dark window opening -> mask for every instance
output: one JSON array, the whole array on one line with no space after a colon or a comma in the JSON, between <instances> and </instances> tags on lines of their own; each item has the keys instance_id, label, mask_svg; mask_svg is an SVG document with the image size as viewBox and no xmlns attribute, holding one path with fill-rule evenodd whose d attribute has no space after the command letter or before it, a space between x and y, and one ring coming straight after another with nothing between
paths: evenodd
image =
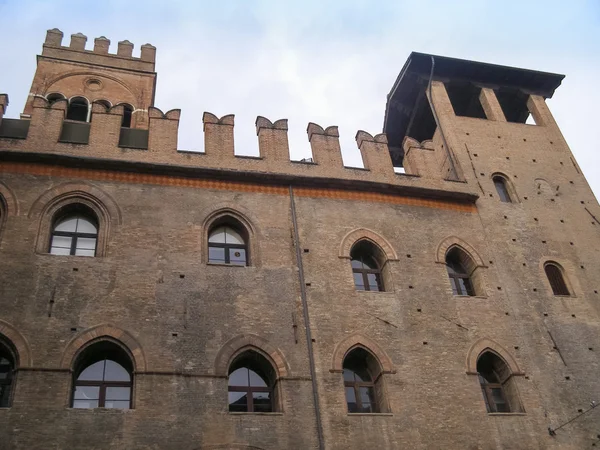
<instances>
[{"instance_id":1,"label":"dark window opening","mask_svg":"<svg viewBox=\"0 0 600 450\"><path fill-rule=\"evenodd\" d=\"M100 342L86 349L75 369L72 398L72 408L98 408L131 409L133 378L133 367L130 358L125 351L115 344L110 342Z\"/></svg>"},{"instance_id":2,"label":"dark window opening","mask_svg":"<svg viewBox=\"0 0 600 450\"><path fill-rule=\"evenodd\" d=\"M510 371L504 361L492 352L486 352L478 358L477 369L479 380L488 413L506 413L511 412L511 407L506 390L507 384L511 377Z\"/></svg>"},{"instance_id":3,"label":"dark window opening","mask_svg":"<svg viewBox=\"0 0 600 450\"><path fill-rule=\"evenodd\" d=\"M271 365L265 357L256 352L248 350L237 357L229 368L228 389L228 403L230 412L274 412L275 373Z\"/></svg>"},{"instance_id":4,"label":"dark window opening","mask_svg":"<svg viewBox=\"0 0 600 450\"><path fill-rule=\"evenodd\" d=\"M0 342L0 408L10 407L11 403L11 394L13 382L14 380L15 360L12 353Z\"/></svg>"},{"instance_id":5,"label":"dark window opening","mask_svg":"<svg viewBox=\"0 0 600 450\"><path fill-rule=\"evenodd\" d=\"M459 248L455 247L448 252L446 256L446 265L448 274L454 295L472 296L476 295L471 275L472 270L469 270L473 264L468 255Z\"/></svg>"},{"instance_id":6,"label":"dark window opening","mask_svg":"<svg viewBox=\"0 0 600 450\"><path fill-rule=\"evenodd\" d=\"M498 194L501 201L510 203L512 200L508 191L506 181L503 177L499 176L494 176L493 181Z\"/></svg>"},{"instance_id":7,"label":"dark window opening","mask_svg":"<svg viewBox=\"0 0 600 450\"><path fill-rule=\"evenodd\" d=\"M545 273L551 286L554 295L562 295L566 296L570 295L570 293L564 278L562 271L560 267L553 263L547 263L544 267Z\"/></svg>"},{"instance_id":8,"label":"dark window opening","mask_svg":"<svg viewBox=\"0 0 600 450\"><path fill-rule=\"evenodd\" d=\"M208 258L209 262L214 263L238 265L244 266L248 264L248 238L245 228L232 223L222 223L214 226L209 234L208 243Z\"/></svg>"},{"instance_id":9,"label":"dark window opening","mask_svg":"<svg viewBox=\"0 0 600 450\"><path fill-rule=\"evenodd\" d=\"M450 82L445 84L447 93L454 110L455 115L476 118L486 119L485 112L481 104L480 99L481 88L467 82Z\"/></svg>"},{"instance_id":10,"label":"dark window opening","mask_svg":"<svg viewBox=\"0 0 600 450\"><path fill-rule=\"evenodd\" d=\"M68 106L67 111L66 119L75 121L88 122L88 103L86 99L81 97L76 97L71 99Z\"/></svg>"},{"instance_id":11,"label":"dark window opening","mask_svg":"<svg viewBox=\"0 0 600 450\"><path fill-rule=\"evenodd\" d=\"M111 108L111 105L109 101L105 100L96 100L93 102L99 104L103 106L108 110Z\"/></svg>"},{"instance_id":12,"label":"dark window opening","mask_svg":"<svg viewBox=\"0 0 600 450\"><path fill-rule=\"evenodd\" d=\"M70 205L67 210L59 213L53 225L50 242L49 253L56 255L70 255L94 257L96 253L98 230L98 222L90 209L82 205Z\"/></svg>"},{"instance_id":13,"label":"dark window opening","mask_svg":"<svg viewBox=\"0 0 600 450\"><path fill-rule=\"evenodd\" d=\"M56 102L56 101L65 99L65 97L63 94L57 93L51 93L46 96L46 98L49 104L51 105Z\"/></svg>"},{"instance_id":14,"label":"dark window opening","mask_svg":"<svg viewBox=\"0 0 600 450\"><path fill-rule=\"evenodd\" d=\"M356 348L348 353L343 362L343 376L348 413L376 413L381 412L378 403L378 391L382 391L381 380L379 376L379 384L375 382L376 377L381 374L374 371L380 372L377 367L378 366L374 358L369 352L362 348Z\"/></svg>"},{"instance_id":15,"label":"dark window opening","mask_svg":"<svg viewBox=\"0 0 600 450\"><path fill-rule=\"evenodd\" d=\"M527 104L529 97L530 96L517 89L502 88L495 91L496 96L507 121L509 122L522 123L528 123L528 119L530 114Z\"/></svg>"},{"instance_id":16,"label":"dark window opening","mask_svg":"<svg viewBox=\"0 0 600 450\"><path fill-rule=\"evenodd\" d=\"M383 291L382 273L380 261L381 259L381 251L374 245L367 241L360 241L354 245L350 253L351 259L351 263L355 286L357 290L376 291Z\"/></svg>"},{"instance_id":17,"label":"dark window opening","mask_svg":"<svg viewBox=\"0 0 600 450\"><path fill-rule=\"evenodd\" d=\"M121 127L126 128L130 128L131 126L131 121L132 117L133 109L130 105L124 104L123 103L124 110Z\"/></svg>"}]
</instances>

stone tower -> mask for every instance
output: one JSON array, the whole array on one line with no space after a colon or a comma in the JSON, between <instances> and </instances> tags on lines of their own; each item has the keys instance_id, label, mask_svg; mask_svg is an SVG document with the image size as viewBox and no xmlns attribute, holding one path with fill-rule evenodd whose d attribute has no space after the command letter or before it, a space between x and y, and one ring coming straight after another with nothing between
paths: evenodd
<instances>
[{"instance_id":1,"label":"stone tower","mask_svg":"<svg viewBox=\"0 0 600 450\"><path fill-rule=\"evenodd\" d=\"M307 125L312 159L290 161L287 119L256 118L259 158L234 154L234 114L218 117L206 111L203 116L204 153L193 153L176 148L180 110L162 111L154 106L154 46L144 45L140 58L133 58L127 40L110 56L106 38L96 38L94 51L85 50L85 35L73 35L70 47L61 47L61 31L49 30L24 113L20 119L3 118L9 96L0 95L0 448L148 449L465 449L582 449L597 442L600 387L598 380L600 337L600 208L546 104L564 76L412 52L389 95L382 134L359 130L355 137L365 168L343 167L337 126Z\"/></svg>"}]
</instances>

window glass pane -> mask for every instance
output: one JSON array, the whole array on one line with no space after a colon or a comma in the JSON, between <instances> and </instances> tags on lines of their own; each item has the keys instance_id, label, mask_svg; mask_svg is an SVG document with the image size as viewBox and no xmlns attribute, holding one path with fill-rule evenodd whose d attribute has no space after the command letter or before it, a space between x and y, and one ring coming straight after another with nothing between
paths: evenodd
<instances>
[{"instance_id":1,"label":"window glass pane","mask_svg":"<svg viewBox=\"0 0 600 450\"><path fill-rule=\"evenodd\" d=\"M272 410L270 394L269 392L253 392L253 410L256 412L271 412Z\"/></svg>"},{"instance_id":2,"label":"window glass pane","mask_svg":"<svg viewBox=\"0 0 600 450\"><path fill-rule=\"evenodd\" d=\"M229 256L230 262L231 264L240 265L246 265L246 252L244 249L240 249L232 248L234 249L229 249Z\"/></svg>"},{"instance_id":3,"label":"window glass pane","mask_svg":"<svg viewBox=\"0 0 600 450\"><path fill-rule=\"evenodd\" d=\"M102 381L103 378L104 366L105 361L103 360L95 363L91 365L84 369L78 377L77 380L82 381Z\"/></svg>"},{"instance_id":4,"label":"window glass pane","mask_svg":"<svg viewBox=\"0 0 600 450\"><path fill-rule=\"evenodd\" d=\"M236 370L229 375L229 379L228 386L248 386L249 381L248 380L248 368L241 368Z\"/></svg>"},{"instance_id":5,"label":"window glass pane","mask_svg":"<svg viewBox=\"0 0 600 450\"><path fill-rule=\"evenodd\" d=\"M73 408L97 408L98 406L98 400L74 400L73 403Z\"/></svg>"},{"instance_id":6,"label":"window glass pane","mask_svg":"<svg viewBox=\"0 0 600 450\"><path fill-rule=\"evenodd\" d=\"M77 386L74 395L74 400L99 400L99 386Z\"/></svg>"},{"instance_id":7,"label":"window glass pane","mask_svg":"<svg viewBox=\"0 0 600 450\"><path fill-rule=\"evenodd\" d=\"M247 407L247 392L228 392L229 406L229 411L238 412L247 412L248 408Z\"/></svg>"},{"instance_id":8,"label":"window glass pane","mask_svg":"<svg viewBox=\"0 0 600 450\"><path fill-rule=\"evenodd\" d=\"M257 387L267 387L266 383L258 374L251 370L249 370L250 386Z\"/></svg>"},{"instance_id":9,"label":"window glass pane","mask_svg":"<svg viewBox=\"0 0 600 450\"><path fill-rule=\"evenodd\" d=\"M75 232L77 227L77 218L73 217L69 218L64 219L56 225L54 229L55 231L70 232Z\"/></svg>"},{"instance_id":10,"label":"window glass pane","mask_svg":"<svg viewBox=\"0 0 600 450\"><path fill-rule=\"evenodd\" d=\"M354 280L355 286L357 290L365 290L364 282L362 273L354 273L353 276L354 276Z\"/></svg>"},{"instance_id":11,"label":"window glass pane","mask_svg":"<svg viewBox=\"0 0 600 450\"><path fill-rule=\"evenodd\" d=\"M244 241L238 232L232 229L233 228L226 227L225 230L226 235L225 238L225 242L229 244L239 244L244 245Z\"/></svg>"},{"instance_id":12,"label":"window glass pane","mask_svg":"<svg viewBox=\"0 0 600 450\"><path fill-rule=\"evenodd\" d=\"M363 265L361 261L359 260L353 259L351 262L351 266L354 268L360 269L363 268Z\"/></svg>"},{"instance_id":13,"label":"window glass pane","mask_svg":"<svg viewBox=\"0 0 600 450\"><path fill-rule=\"evenodd\" d=\"M459 292L459 288L458 284L457 279L453 278L450 278L451 285L452 287L453 295L460 295Z\"/></svg>"},{"instance_id":14,"label":"window glass pane","mask_svg":"<svg viewBox=\"0 0 600 450\"><path fill-rule=\"evenodd\" d=\"M363 265L365 268L372 269L374 270L378 268L378 266L375 260L370 256L363 256L362 261L363 261Z\"/></svg>"},{"instance_id":15,"label":"window glass pane","mask_svg":"<svg viewBox=\"0 0 600 450\"><path fill-rule=\"evenodd\" d=\"M110 360L106 360L106 364L104 376L104 381L125 381L129 382L131 380L130 375L124 367L114 361Z\"/></svg>"},{"instance_id":16,"label":"window glass pane","mask_svg":"<svg viewBox=\"0 0 600 450\"><path fill-rule=\"evenodd\" d=\"M493 180L500 199L503 202L511 202L505 182L502 178L498 177L497 177Z\"/></svg>"},{"instance_id":17,"label":"window glass pane","mask_svg":"<svg viewBox=\"0 0 600 450\"><path fill-rule=\"evenodd\" d=\"M96 247L96 239L94 238L86 238L78 237L77 240L76 245L77 249L89 249L94 250Z\"/></svg>"},{"instance_id":18,"label":"window glass pane","mask_svg":"<svg viewBox=\"0 0 600 450\"><path fill-rule=\"evenodd\" d=\"M119 409L129 409L130 407L130 403L127 399L127 401L119 401L111 400L113 401L106 400L105 403L104 407L106 408Z\"/></svg>"},{"instance_id":19,"label":"window glass pane","mask_svg":"<svg viewBox=\"0 0 600 450\"><path fill-rule=\"evenodd\" d=\"M502 388L492 388L491 390L492 398L495 404L497 405L505 403L505 401Z\"/></svg>"},{"instance_id":20,"label":"window glass pane","mask_svg":"<svg viewBox=\"0 0 600 450\"><path fill-rule=\"evenodd\" d=\"M470 295L470 296L474 295L474 292L472 288L472 285L469 278L462 278L461 281L461 286L463 290L463 295Z\"/></svg>"},{"instance_id":21,"label":"window glass pane","mask_svg":"<svg viewBox=\"0 0 600 450\"><path fill-rule=\"evenodd\" d=\"M354 387L346 387L345 389L347 405L348 405L348 412L353 413L358 411L355 394Z\"/></svg>"},{"instance_id":22,"label":"window glass pane","mask_svg":"<svg viewBox=\"0 0 600 450\"><path fill-rule=\"evenodd\" d=\"M359 387L361 399L362 408L362 412L368 412L366 413L372 412L372 408L373 388L371 387Z\"/></svg>"},{"instance_id":23,"label":"window glass pane","mask_svg":"<svg viewBox=\"0 0 600 450\"><path fill-rule=\"evenodd\" d=\"M223 248L213 247L209 247L209 262L220 263L225 263L225 249Z\"/></svg>"},{"instance_id":24,"label":"window glass pane","mask_svg":"<svg viewBox=\"0 0 600 450\"><path fill-rule=\"evenodd\" d=\"M225 227L219 227L210 234L209 238L209 242L220 243L225 243Z\"/></svg>"},{"instance_id":25,"label":"window glass pane","mask_svg":"<svg viewBox=\"0 0 600 450\"><path fill-rule=\"evenodd\" d=\"M374 291L379 291L379 276L378 274L368 273L367 276L369 284L369 290Z\"/></svg>"},{"instance_id":26,"label":"window glass pane","mask_svg":"<svg viewBox=\"0 0 600 450\"><path fill-rule=\"evenodd\" d=\"M71 249L72 239L71 237L63 236L53 236L52 239L52 247L57 247Z\"/></svg>"},{"instance_id":27,"label":"window glass pane","mask_svg":"<svg viewBox=\"0 0 600 450\"><path fill-rule=\"evenodd\" d=\"M128 387L106 387L106 393L105 397L107 401L110 400L125 400L129 401L130 399L131 389Z\"/></svg>"},{"instance_id":28,"label":"window glass pane","mask_svg":"<svg viewBox=\"0 0 600 450\"><path fill-rule=\"evenodd\" d=\"M97 234L97 229L95 225L93 224L88 220L84 218L81 218L77 219L77 227L76 231L79 233L86 233Z\"/></svg>"},{"instance_id":29,"label":"window glass pane","mask_svg":"<svg viewBox=\"0 0 600 450\"><path fill-rule=\"evenodd\" d=\"M345 381L347 381L351 382L355 381L354 374L354 372L348 369L343 369L343 377Z\"/></svg>"},{"instance_id":30,"label":"window glass pane","mask_svg":"<svg viewBox=\"0 0 600 450\"><path fill-rule=\"evenodd\" d=\"M95 255L95 250L77 249L76 248L75 255L80 256L94 257Z\"/></svg>"},{"instance_id":31,"label":"window glass pane","mask_svg":"<svg viewBox=\"0 0 600 450\"><path fill-rule=\"evenodd\" d=\"M10 385L0 385L0 407L8 407L9 405L10 391Z\"/></svg>"},{"instance_id":32,"label":"window glass pane","mask_svg":"<svg viewBox=\"0 0 600 450\"><path fill-rule=\"evenodd\" d=\"M50 250L50 254L57 255L70 255L70 248L54 247L53 246Z\"/></svg>"}]
</instances>

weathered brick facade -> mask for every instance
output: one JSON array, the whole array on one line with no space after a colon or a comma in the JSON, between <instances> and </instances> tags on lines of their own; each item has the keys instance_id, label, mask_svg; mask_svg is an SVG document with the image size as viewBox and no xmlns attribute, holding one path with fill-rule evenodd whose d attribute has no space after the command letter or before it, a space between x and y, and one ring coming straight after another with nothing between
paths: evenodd
<instances>
[{"instance_id":1,"label":"weathered brick facade","mask_svg":"<svg viewBox=\"0 0 600 450\"><path fill-rule=\"evenodd\" d=\"M314 162L290 161L286 120L256 119L260 158L234 155L234 116L203 115L205 153L177 151L178 109L164 113L154 106L154 46L143 45L140 59L131 57L131 43L120 42L118 55L109 55L106 38L96 39L94 51L85 51L85 36L73 35L70 47L61 47L62 32L50 29L21 120L2 119L9 97L0 94L0 342L15 360L9 407L0 408L0 449L339 449L356 448L581 449L591 446L599 432L600 412L594 409L552 435L548 433L600 398L600 293L600 208L544 101L560 83L560 76L487 65L485 75L472 62L453 60L417 82L425 105L433 105L434 131L421 142L409 133L421 106L406 110L394 89L389 98L385 134L356 133L365 169L343 167L337 127L307 126ZM133 373L132 409L71 408L75 361L88 345L103 340L127 349ZM269 361L276 376L274 413L234 413L228 411L228 368L241 350L255 349ZM48 254L50 236L57 212L72 204L82 204L98 218L96 258ZM358 346L369 351L377 365L378 413L348 414L342 372L347 352ZM213 225L233 217L247 232L249 263L246 267L209 263L207 237ZM502 359L510 376L511 413L488 413L477 374L479 357L489 350ZM356 291L350 262L353 245L364 240L379 248L384 292ZM484 118L458 114L449 94L450 62L473 78ZM492 73L508 74L503 80L522 95L537 125L508 121L496 94L507 86L483 78ZM460 247L469 257L475 296L453 295L446 267L447 251ZM571 295L555 296L543 268L549 260L561 266ZM71 98L83 95L91 103L89 124L64 120ZM404 134L394 135L394 110L412 118ZM492 177L502 175L513 202L501 202ZM122 129L124 103L133 106L131 128ZM82 144L64 131L70 126L85 131ZM390 152L395 160L400 154L406 173L395 173ZM411 69L408 65L397 83L401 92ZM50 103L45 96L59 92L66 98Z\"/></svg>"}]
</instances>

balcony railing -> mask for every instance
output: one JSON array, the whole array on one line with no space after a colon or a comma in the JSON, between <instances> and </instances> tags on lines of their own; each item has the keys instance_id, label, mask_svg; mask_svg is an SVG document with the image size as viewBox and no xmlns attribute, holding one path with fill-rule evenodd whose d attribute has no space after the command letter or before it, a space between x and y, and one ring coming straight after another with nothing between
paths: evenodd
<instances>
[{"instance_id":1,"label":"balcony railing","mask_svg":"<svg viewBox=\"0 0 600 450\"><path fill-rule=\"evenodd\" d=\"M82 144L86 145L89 143L90 127L90 123L78 121L66 120L63 121L63 125L59 139L59 142L77 144Z\"/></svg>"}]
</instances>

